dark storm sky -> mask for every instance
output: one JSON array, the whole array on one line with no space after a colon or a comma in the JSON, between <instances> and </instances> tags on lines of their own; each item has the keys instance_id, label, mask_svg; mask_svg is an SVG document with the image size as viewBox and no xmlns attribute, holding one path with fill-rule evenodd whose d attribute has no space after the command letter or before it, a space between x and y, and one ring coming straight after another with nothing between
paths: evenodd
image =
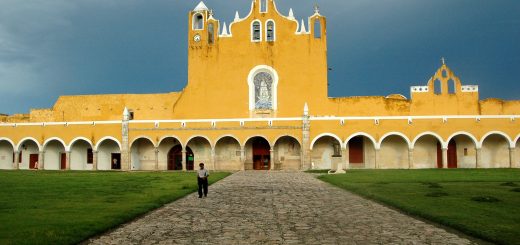
<instances>
[{"instance_id":1,"label":"dark storm sky","mask_svg":"<svg viewBox=\"0 0 520 245\"><path fill-rule=\"evenodd\" d=\"M0 0L0 113L27 113L30 108L47 108L52 106L59 95L120 93L160 93L180 90L185 86L187 77L187 13L197 5L198 1L174 0ZM329 97L400 94L409 97L409 86L423 85L440 65L440 57L446 57L447 63L462 80L463 84L479 84L481 98L496 97L506 99L520 99L520 22L520 0L319 0L313 1L291 0L277 0L278 9L286 15L291 6L298 20L312 15L314 3L319 3L322 14L328 18L329 65L332 69L329 74ZM243 18L249 11L251 0L207 0L206 5L214 10L216 18L229 24L237 10Z\"/></svg>"}]
</instances>

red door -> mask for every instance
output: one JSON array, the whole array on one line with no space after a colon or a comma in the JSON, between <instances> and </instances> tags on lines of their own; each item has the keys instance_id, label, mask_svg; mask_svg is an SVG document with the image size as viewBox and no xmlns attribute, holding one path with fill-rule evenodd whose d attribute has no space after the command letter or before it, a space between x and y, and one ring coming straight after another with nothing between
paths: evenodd
<instances>
[{"instance_id":1,"label":"red door","mask_svg":"<svg viewBox=\"0 0 520 245\"><path fill-rule=\"evenodd\" d=\"M256 170L269 170L271 165L270 152L270 148L269 144L266 139L260 138L255 138L252 143L253 149L253 169Z\"/></svg>"},{"instance_id":2,"label":"red door","mask_svg":"<svg viewBox=\"0 0 520 245\"><path fill-rule=\"evenodd\" d=\"M457 149L455 140L451 140L448 145L448 168L457 168Z\"/></svg>"},{"instance_id":3,"label":"red door","mask_svg":"<svg viewBox=\"0 0 520 245\"><path fill-rule=\"evenodd\" d=\"M172 147L168 153L167 160L167 165L168 170L182 170L182 149L181 145L177 145L173 147Z\"/></svg>"},{"instance_id":4,"label":"red door","mask_svg":"<svg viewBox=\"0 0 520 245\"><path fill-rule=\"evenodd\" d=\"M349 150L349 163L362 163L364 162L363 137L354 137L348 142Z\"/></svg>"},{"instance_id":5,"label":"red door","mask_svg":"<svg viewBox=\"0 0 520 245\"><path fill-rule=\"evenodd\" d=\"M30 154L29 157L29 168L32 169L37 169L36 163L38 162L38 156L40 155L36 154Z\"/></svg>"},{"instance_id":6,"label":"red door","mask_svg":"<svg viewBox=\"0 0 520 245\"><path fill-rule=\"evenodd\" d=\"M62 170L66 169L66 153L61 153L60 164L60 169Z\"/></svg>"}]
</instances>

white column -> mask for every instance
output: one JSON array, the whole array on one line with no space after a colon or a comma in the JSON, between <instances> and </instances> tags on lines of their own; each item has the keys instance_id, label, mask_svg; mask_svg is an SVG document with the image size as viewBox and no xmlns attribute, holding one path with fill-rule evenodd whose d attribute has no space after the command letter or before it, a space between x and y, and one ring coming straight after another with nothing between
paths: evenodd
<instances>
[{"instance_id":1,"label":"white column","mask_svg":"<svg viewBox=\"0 0 520 245\"><path fill-rule=\"evenodd\" d=\"M187 161L187 157L186 150L182 150L181 155L182 153L182 170L185 171L187 170L186 165Z\"/></svg>"},{"instance_id":2,"label":"white column","mask_svg":"<svg viewBox=\"0 0 520 245\"><path fill-rule=\"evenodd\" d=\"M380 149L376 148L375 151L375 161L374 159L375 165L375 169L379 169L379 161Z\"/></svg>"},{"instance_id":3,"label":"white column","mask_svg":"<svg viewBox=\"0 0 520 245\"><path fill-rule=\"evenodd\" d=\"M245 148L243 147L241 147L240 154L240 161L242 166L242 170L245 170L245 163L246 159L245 152Z\"/></svg>"},{"instance_id":4,"label":"white column","mask_svg":"<svg viewBox=\"0 0 520 245\"><path fill-rule=\"evenodd\" d=\"M46 169L44 167L44 156L45 152L43 151L39 151L38 162L38 169L42 170Z\"/></svg>"},{"instance_id":5,"label":"white column","mask_svg":"<svg viewBox=\"0 0 520 245\"><path fill-rule=\"evenodd\" d=\"M414 162L413 154L414 150L409 148L408 151L408 167L409 169L413 169L414 168L414 164L413 160Z\"/></svg>"},{"instance_id":6,"label":"white column","mask_svg":"<svg viewBox=\"0 0 520 245\"><path fill-rule=\"evenodd\" d=\"M480 164L481 166L482 161L481 158L482 160L481 152L481 148L476 148L476 166L474 167L479 168Z\"/></svg>"},{"instance_id":7,"label":"white column","mask_svg":"<svg viewBox=\"0 0 520 245\"><path fill-rule=\"evenodd\" d=\"M350 169L349 154L349 150L346 148L345 148L343 149L342 150L343 164L346 165L342 168L345 170L346 170Z\"/></svg>"},{"instance_id":8,"label":"white column","mask_svg":"<svg viewBox=\"0 0 520 245\"><path fill-rule=\"evenodd\" d=\"M19 156L20 152L18 151L14 151L13 154L14 152L14 156L13 169L14 169L18 170L19 168Z\"/></svg>"},{"instance_id":9,"label":"white column","mask_svg":"<svg viewBox=\"0 0 520 245\"><path fill-rule=\"evenodd\" d=\"M448 166L448 148L442 148L442 168L447 168Z\"/></svg>"},{"instance_id":10,"label":"white column","mask_svg":"<svg viewBox=\"0 0 520 245\"><path fill-rule=\"evenodd\" d=\"M91 170L98 170L98 152L97 150L92 152L93 154L93 169Z\"/></svg>"},{"instance_id":11,"label":"white column","mask_svg":"<svg viewBox=\"0 0 520 245\"><path fill-rule=\"evenodd\" d=\"M215 150L213 147L211 150L211 162L213 169L213 171L216 171L216 163L215 154Z\"/></svg>"},{"instance_id":12,"label":"white column","mask_svg":"<svg viewBox=\"0 0 520 245\"><path fill-rule=\"evenodd\" d=\"M274 160L274 151L272 147L270 150L270 170L274 170L275 161Z\"/></svg>"},{"instance_id":13,"label":"white column","mask_svg":"<svg viewBox=\"0 0 520 245\"><path fill-rule=\"evenodd\" d=\"M158 168L159 162L159 148L157 147L156 146L154 150L155 154L155 171L157 171L160 169Z\"/></svg>"},{"instance_id":14,"label":"white column","mask_svg":"<svg viewBox=\"0 0 520 245\"><path fill-rule=\"evenodd\" d=\"M511 168L515 167L515 163L516 159L515 158L516 148L514 147L510 148L509 147L509 152L510 168Z\"/></svg>"},{"instance_id":15,"label":"white column","mask_svg":"<svg viewBox=\"0 0 520 245\"><path fill-rule=\"evenodd\" d=\"M71 159L71 151L66 151L66 170L70 170L71 168L70 164L72 163L70 163Z\"/></svg>"}]
</instances>

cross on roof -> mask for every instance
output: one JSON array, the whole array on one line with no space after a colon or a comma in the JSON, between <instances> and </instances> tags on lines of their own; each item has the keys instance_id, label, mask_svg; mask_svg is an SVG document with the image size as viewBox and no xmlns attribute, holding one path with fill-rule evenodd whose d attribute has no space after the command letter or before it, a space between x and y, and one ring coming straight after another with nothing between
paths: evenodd
<instances>
[{"instance_id":1,"label":"cross on roof","mask_svg":"<svg viewBox=\"0 0 520 245\"><path fill-rule=\"evenodd\" d=\"M441 59L443 65L445 65L445 58L443 56Z\"/></svg>"}]
</instances>

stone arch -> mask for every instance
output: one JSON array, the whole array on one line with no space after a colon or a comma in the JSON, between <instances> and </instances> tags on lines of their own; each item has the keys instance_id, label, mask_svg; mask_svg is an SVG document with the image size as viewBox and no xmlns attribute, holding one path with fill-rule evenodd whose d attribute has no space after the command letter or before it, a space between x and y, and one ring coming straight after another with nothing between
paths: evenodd
<instances>
[{"instance_id":1,"label":"stone arch","mask_svg":"<svg viewBox=\"0 0 520 245\"><path fill-rule=\"evenodd\" d=\"M398 132L390 132L381 137L379 144L379 155L377 160L378 162L378 168L385 169L405 169L410 167L409 158L410 142L408 138L403 134Z\"/></svg>"},{"instance_id":2,"label":"stone arch","mask_svg":"<svg viewBox=\"0 0 520 245\"><path fill-rule=\"evenodd\" d=\"M510 160L509 149L513 144L510 139L508 135L502 132L498 131L492 131L483 136L480 143L481 147L481 157L482 161L479 164L478 168L506 168L510 167Z\"/></svg>"},{"instance_id":3,"label":"stone arch","mask_svg":"<svg viewBox=\"0 0 520 245\"><path fill-rule=\"evenodd\" d=\"M447 149L448 153L448 162L446 163L448 168L475 168L477 163L476 160L477 156L477 149L480 149L480 144L473 135L467 132L463 131L459 131L449 136L442 149Z\"/></svg>"},{"instance_id":4,"label":"stone arch","mask_svg":"<svg viewBox=\"0 0 520 245\"><path fill-rule=\"evenodd\" d=\"M242 145L244 148L246 145L251 139L256 138L261 138L265 139L268 143L270 148L272 148L272 143L270 142L269 141L267 137L263 135L253 135L255 136L251 136L247 138L246 138Z\"/></svg>"},{"instance_id":5,"label":"stone arch","mask_svg":"<svg viewBox=\"0 0 520 245\"><path fill-rule=\"evenodd\" d=\"M314 138L311 142L310 146L310 150L313 150L314 144L321 138L325 136L328 136L334 138L339 142L341 147L343 147L343 143L341 139L341 138L334 134L330 133L322 133Z\"/></svg>"},{"instance_id":6,"label":"stone arch","mask_svg":"<svg viewBox=\"0 0 520 245\"><path fill-rule=\"evenodd\" d=\"M406 144L407 142L407 146L409 149L413 149L411 142L408 137L404 134L400 132L391 132L387 133L381 137L377 146L375 147L380 148L382 143L387 137L396 136L400 137L405 140Z\"/></svg>"},{"instance_id":7,"label":"stone arch","mask_svg":"<svg viewBox=\"0 0 520 245\"><path fill-rule=\"evenodd\" d=\"M347 137L347 138L344 144L347 151L347 156L345 156L348 160L349 168L375 168L376 159L375 152L377 141L372 136L367 133L363 132L357 132Z\"/></svg>"},{"instance_id":8,"label":"stone arch","mask_svg":"<svg viewBox=\"0 0 520 245\"><path fill-rule=\"evenodd\" d=\"M289 135L279 136L274 142L273 153L273 158L274 170L298 170L302 169L302 159L301 144L296 137Z\"/></svg>"},{"instance_id":9,"label":"stone arch","mask_svg":"<svg viewBox=\"0 0 520 245\"><path fill-rule=\"evenodd\" d=\"M15 162L15 145L13 141L7 138L0 137L0 169L13 169L16 163Z\"/></svg>"},{"instance_id":10,"label":"stone arch","mask_svg":"<svg viewBox=\"0 0 520 245\"><path fill-rule=\"evenodd\" d=\"M67 168L66 163L66 146L65 142L61 138L53 137L46 140L43 145L43 159L44 169L53 170L63 170Z\"/></svg>"},{"instance_id":11,"label":"stone arch","mask_svg":"<svg viewBox=\"0 0 520 245\"><path fill-rule=\"evenodd\" d=\"M130 147L137 141L141 139L145 139L147 140L155 147L157 146L155 141L151 138L149 136L141 135L142 136L138 136L133 139L130 143Z\"/></svg>"},{"instance_id":12,"label":"stone arch","mask_svg":"<svg viewBox=\"0 0 520 245\"><path fill-rule=\"evenodd\" d=\"M15 149L22 153L18 154L21 156L19 166L20 169L30 169L39 168L44 165L39 164L41 161L39 153L43 151L42 147L36 139L31 137L27 137L20 140Z\"/></svg>"},{"instance_id":13,"label":"stone arch","mask_svg":"<svg viewBox=\"0 0 520 245\"><path fill-rule=\"evenodd\" d=\"M153 140L146 136L139 136L132 141L130 145L130 156L131 170L154 170L156 166L156 157L155 153L156 147Z\"/></svg>"},{"instance_id":14,"label":"stone arch","mask_svg":"<svg viewBox=\"0 0 520 245\"><path fill-rule=\"evenodd\" d=\"M516 167L516 168L520 167L520 134L515 138L514 142L515 146L512 150L513 150L512 161L513 159L512 167Z\"/></svg>"},{"instance_id":15,"label":"stone arch","mask_svg":"<svg viewBox=\"0 0 520 245\"><path fill-rule=\"evenodd\" d=\"M121 164L121 145L119 141L115 138L110 136L107 136L100 139L96 145L94 149L98 152L97 155L98 156L97 163L97 168L100 170L116 170L124 168Z\"/></svg>"},{"instance_id":16,"label":"stone arch","mask_svg":"<svg viewBox=\"0 0 520 245\"><path fill-rule=\"evenodd\" d=\"M298 139L299 138L293 135L285 134L287 135L281 135L276 138L275 139L272 143L271 141L271 145L276 145L276 144L281 138L290 137L297 141L300 146L301 146L301 141Z\"/></svg>"},{"instance_id":17,"label":"stone arch","mask_svg":"<svg viewBox=\"0 0 520 245\"><path fill-rule=\"evenodd\" d=\"M237 138L232 135L225 135L218 138L215 142L215 147L214 145L215 153L215 168L219 170L241 170L245 168L242 162L242 147L240 142Z\"/></svg>"},{"instance_id":18,"label":"stone arch","mask_svg":"<svg viewBox=\"0 0 520 245\"><path fill-rule=\"evenodd\" d=\"M215 166L212 163L212 154L213 148L210 140L207 136L198 135L197 136L193 136L189 138L186 142L186 148L191 150L191 153L186 156L187 160L187 164L193 165L193 171L199 163L205 163L205 167L211 170L215 170Z\"/></svg>"},{"instance_id":19,"label":"stone arch","mask_svg":"<svg viewBox=\"0 0 520 245\"><path fill-rule=\"evenodd\" d=\"M266 137L259 135L255 135L257 136L252 136L246 139L244 143L245 163L244 169L248 170L252 169L257 170L268 170L273 168L274 166L272 154L273 147L269 141Z\"/></svg>"},{"instance_id":20,"label":"stone arch","mask_svg":"<svg viewBox=\"0 0 520 245\"><path fill-rule=\"evenodd\" d=\"M412 142L413 152L413 168L442 168L442 146L445 144L441 136L433 132L427 131L429 132L424 132L416 136Z\"/></svg>"},{"instance_id":21,"label":"stone arch","mask_svg":"<svg viewBox=\"0 0 520 245\"><path fill-rule=\"evenodd\" d=\"M94 161L93 157L93 151L94 147L91 141L84 137L77 137L71 141L68 147L70 154L70 170L92 170Z\"/></svg>"},{"instance_id":22,"label":"stone arch","mask_svg":"<svg viewBox=\"0 0 520 245\"><path fill-rule=\"evenodd\" d=\"M311 145L311 169L335 169L336 164L341 163L341 157L343 146L342 140L337 136L333 134L328 133L324 133L319 135L312 140Z\"/></svg>"},{"instance_id":23,"label":"stone arch","mask_svg":"<svg viewBox=\"0 0 520 245\"><path fill-rule=\"evenodd\" d=\"M162 137L157 143L158 157L158 167L156 168L163 170L168 170L168 164L169 156L171 152L172 149L177 146L181 148L181 152L183 148L184 150L184 146L182 142L178 136L172 135ZM172 159L170 159L170 165L172 165Z\"/></svg>"}]
</instances>

